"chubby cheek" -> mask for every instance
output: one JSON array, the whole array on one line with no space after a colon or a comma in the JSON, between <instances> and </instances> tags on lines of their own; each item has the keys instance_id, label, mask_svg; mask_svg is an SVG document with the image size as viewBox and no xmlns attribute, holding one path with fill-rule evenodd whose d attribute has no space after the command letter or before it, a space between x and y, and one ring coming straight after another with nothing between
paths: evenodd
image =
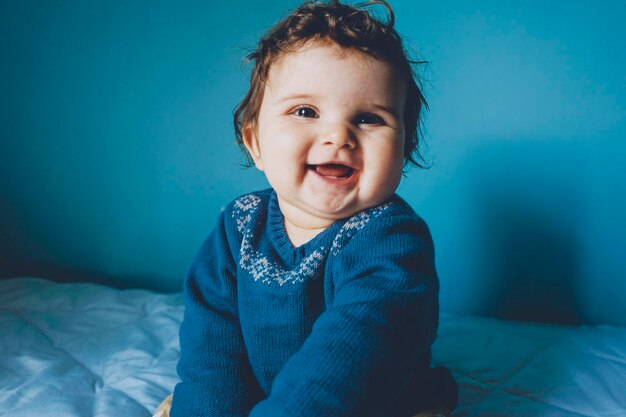
<instances>
[{"instance_id":1,"label":"chubby cheek","mask_svg":"<svg viewBox=\"0 0 626 417\"><path fill-rule=\"evenodd\" d=\"M373 198L380 198L384 200L395 192L401 180L404 160L403 141L399 141L391 146L384 146L370 149L366 157L366 166L369 166L373 169L368 169L368 184L369 192Z\"/></svg>"},{"instance_id":2,"label":"chubby cheek","mask_svg":"<svg viewBox=\"0 0 626 417\"><path fill-rule=\"evenodd\" d=\"M260 145L261 157L263 161L264 170L269 180L284 182L297 179L304 175L307 155L305 143L306 142L297 137L288 129L273 129L269 132L263 132L261 135Z\"/></svg>"}]
</instances>

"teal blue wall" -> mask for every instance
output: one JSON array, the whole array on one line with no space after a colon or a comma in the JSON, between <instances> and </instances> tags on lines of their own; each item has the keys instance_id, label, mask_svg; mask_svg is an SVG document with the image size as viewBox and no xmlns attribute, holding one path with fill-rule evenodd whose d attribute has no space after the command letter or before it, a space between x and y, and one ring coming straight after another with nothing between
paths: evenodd
<instances>
[{"instance_id":1,"label":"teal blue wall","mask_svg":"<svg viewBox=\"0 0 626 417\"><path fill-rule=\"evenodd\" d=\"M79 0L42 2L10 0L0 4L0 276L35 275L61 280L85 280L171 291L179 289L185 270L223 205L241 193L266 186L262 176L252 169L244 170L231 127L231 112L246 91L247 72L240 69L240 60L259 34L298 1L253 2L157 1L112 2ZM424 71L431 111L427 117L426 132L432 169L411 171L399 191L427 219L434 235L442 287L441 299L443 311L561 322L605 322L626 325L626 33L626 3L619 1L520 2L466 1L419 2L395 0L398 28L430 64Z\"/></svg>"}]
</instances>

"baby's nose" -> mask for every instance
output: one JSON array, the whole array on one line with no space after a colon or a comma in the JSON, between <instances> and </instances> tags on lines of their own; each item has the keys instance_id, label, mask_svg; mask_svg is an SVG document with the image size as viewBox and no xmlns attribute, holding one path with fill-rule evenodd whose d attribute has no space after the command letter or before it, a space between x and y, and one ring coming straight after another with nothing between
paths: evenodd
<instances>
[{"instance_id":1,"label":"baby's nose","mask_svg":"<svg viewBox=\"0 0 626 417\"><path fill-rule=\"evenodd\" d=\"M333 145L339 148L354 148L356 145L356 141L354 133L349 125L344 123L334 123L324 130L320 138L323 144Z\"/></svg>"}]
</instances>

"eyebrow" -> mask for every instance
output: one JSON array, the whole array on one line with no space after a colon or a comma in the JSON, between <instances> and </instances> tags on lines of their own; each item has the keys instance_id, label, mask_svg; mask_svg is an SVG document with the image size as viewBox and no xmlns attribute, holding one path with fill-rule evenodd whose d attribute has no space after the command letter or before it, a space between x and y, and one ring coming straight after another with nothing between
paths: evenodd
<instances>
[{"instance_id":1,"label":"eyebrow","mask_svg":"<svg viewBox=\"0 0 626 417\"><path fill-rule=\"evenodd\" d=\"M284 97L280 98L275 101L277 103L282 103L282 102L294 100L299 99L308 99L308 100L316 98L316 96L308 94L293 94L295 95L291 95Z\"/></svg>"}]
</instances>

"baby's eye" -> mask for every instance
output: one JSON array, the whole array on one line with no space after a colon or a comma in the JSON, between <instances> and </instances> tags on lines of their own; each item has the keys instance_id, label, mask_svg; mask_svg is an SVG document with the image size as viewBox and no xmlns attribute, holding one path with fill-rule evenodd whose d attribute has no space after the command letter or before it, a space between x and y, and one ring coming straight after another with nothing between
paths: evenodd
<instances>
[{"instance_id":1,"label":"baby's eye","mask_svg":"<svg viewBox=\"0 0 626 417\"><path fill-rule=\"evenodd\" d=\"M317 114L314 109L313 109L309 107L298 107L294 112L295 115L299 117L306 118L316 118Z\"/></svg>"},{"instance_id":2,"label":"baby's eye","mask_svg":"<svg viewBox=\"0 0 626 417\"><path fill-rule=\"evenodd\" d=\"M384 124L384 120L379 116L370 113L366 113L366 114L359 115L356 119L357 124L367 124L382 125Z\"/></svg>"}]
</instances>

